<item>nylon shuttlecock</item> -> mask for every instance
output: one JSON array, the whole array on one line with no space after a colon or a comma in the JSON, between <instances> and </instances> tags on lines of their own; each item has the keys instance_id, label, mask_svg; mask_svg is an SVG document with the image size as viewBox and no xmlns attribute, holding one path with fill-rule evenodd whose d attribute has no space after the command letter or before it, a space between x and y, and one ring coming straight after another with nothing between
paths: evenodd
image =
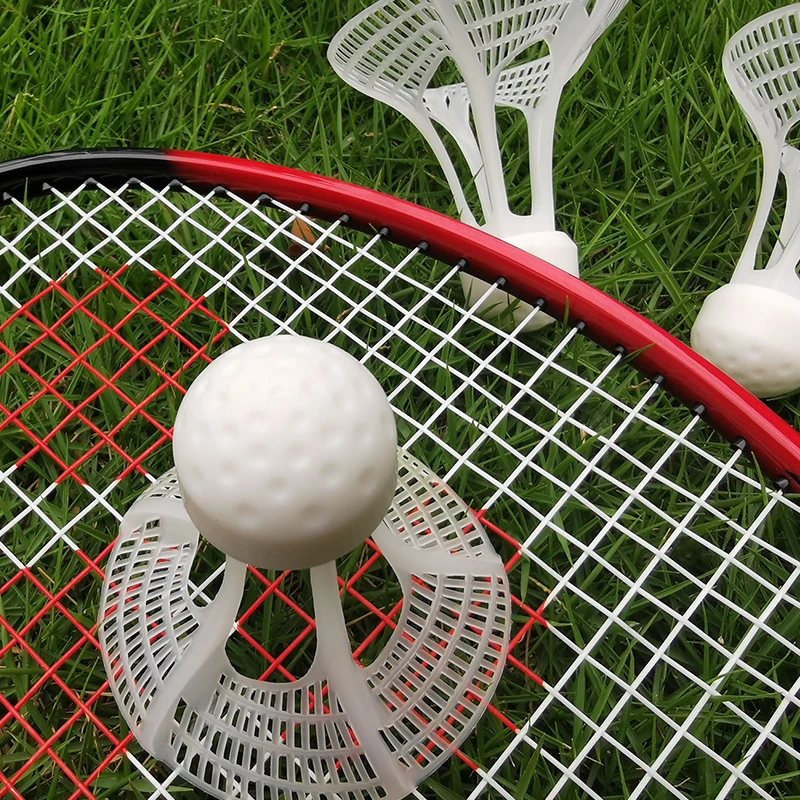
<instances>
[{"instance_id":1,"label":"nylon shuttlecock","mask_svg":"<svg viewBox=\"0 0 800 800\"><path fill-rule=\"evenodd\" d=\"M112 692L129 727L144 748L196 786L217 797L397 800L448 759L478 722L500 679L508 644L510 613L506 574L479 521L451 489L407 453L397 450L393 415L386 397L368 370L335 346L297 336L275 336L242 344L211 363L190 388L179 411L174 440L176 466L153 485L126 513L106 571L100 611L100 645ZM235 626L247 571L245 560L266 567L310 568L317 641L315 659L307 674L291 684L254 680L238 673L226 655L225 644ZM395 573L404 595L403 607L390 640L370 666L361 667L350 650L334 560L370 535ZM227 554L224 577L217 595L204 606L193 593L189 577L201 536Z\"/></svg>"}]
</instances>

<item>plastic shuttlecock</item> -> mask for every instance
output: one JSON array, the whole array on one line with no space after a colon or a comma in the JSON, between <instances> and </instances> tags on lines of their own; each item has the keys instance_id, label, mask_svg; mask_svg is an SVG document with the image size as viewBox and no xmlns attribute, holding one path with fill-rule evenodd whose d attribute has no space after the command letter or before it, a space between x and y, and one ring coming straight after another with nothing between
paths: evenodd
<instances>
[{"instance_id":1,"label":"plastic shuttlecock","mask_svg":"<svg viewBox=\"0 0 800 800\"><path fill-rule=\"evenodd\" d=\"M800 118L800 3L762 15L738 32L729 42L723 59L725 77L760 141L763 153L764 175L755 220L730 283L708 296L692 328L692 347L761 398L780 395L800 388L800 279L797 272L800 261L800 152L785 140ZM756 266L781 175L787 185L787 202L779 236L764 269Z\"/></svg>"},{"instance_id":2,"label":"plastic shuttlecock","mask_svg":"<svg viewBox=\"0 0 800 800\"><path fill-rule=\"evenodd\" d=\"M211 364L192 385L179 412L174 445L177 466L160 479L127 511L107 567L100 612L100 645L112 692L129 727L146 750L212 796L328 800L390 800L403 797L447 759L477 723L499 681L507 649L510 612L505 570L478 520L452 490L407 453L396 449L394 421L387 399L370 373L356 360L333 346L300 337L278 336L239 345ZM261 681L239 675L226 656L226 642L235 625L248 568L242 558L267 566L310 567L318 649L308 673L293 683ZM403 609L389 643L369 667L359 666L350 650L333 559L370 535L394 571L404 595ZM222 585L211 601L203 605L188 576L202 535L227 555Z\"/></svg>"},{"instance_id":3,"label":"plastic shuttlecock","mask_svg":"<svg viewBox=\"0 0 800 800\"><path fill-rule=\"evenodd\" d=\"M628 0L597 0L590 11L588 0L440 0L379 0L345 25L330 44L329 59L338 75L353 87L395 108L411 120L421 132L439 160L463 220L478 225L466 198L465 187L474 182L485 221L483 229L577 276L579 269L578 248L567 234L556 229L553 181L553 146L556 118L563 87L584 64L594 43L625 6ZM496 109L513 108L524 114L528 130L532 199L531 214L519 215L510 210L496 122ZM468 303L486 316L494 316L510 306L510 296L466 274L461 277ZM553 320L540 312L531 317L531 306L517 303L513 318L531 331ZM470 174L460 174L437 127L446 131L461 151ZM439 87L431 86L440 68L446 70L452 61L464 81Z\"/></svg>"}]
</instances>

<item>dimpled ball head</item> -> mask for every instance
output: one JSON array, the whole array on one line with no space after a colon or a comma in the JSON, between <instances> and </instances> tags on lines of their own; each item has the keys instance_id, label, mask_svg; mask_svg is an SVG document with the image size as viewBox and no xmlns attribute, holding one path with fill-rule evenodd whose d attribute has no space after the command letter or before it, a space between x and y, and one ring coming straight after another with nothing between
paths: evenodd
<instances>
[{"instance_id":1,"label":"dimpled ball head","mask_svg":"<svg viewBox=\"0 0 800 800\"><path fill-rule=\"evenodd\" d=\"M774 397L796 390L800 384L800 300L793 296L765 287L743 283L731 283L717 290L707 298L692 329L691 343L694 349L758 397Z\"/></svg>"},{"instance_id":2,"label":"dimpled ball head","mask_svg":"<svg viewBox=\"0 0 800 800\"><path fill-rule=\"evenodd\" d=\"M396 426L388 399L372 374L352 356L332 345L292 334L257 339L235 347L211 363L192 384L179 409L174 429L173 450L176 470L186 510L203 537L234 559L263 568L302 569L329 562L358 546L375 530L390 506L397 482Z\"/></svg>"}]
</instances>

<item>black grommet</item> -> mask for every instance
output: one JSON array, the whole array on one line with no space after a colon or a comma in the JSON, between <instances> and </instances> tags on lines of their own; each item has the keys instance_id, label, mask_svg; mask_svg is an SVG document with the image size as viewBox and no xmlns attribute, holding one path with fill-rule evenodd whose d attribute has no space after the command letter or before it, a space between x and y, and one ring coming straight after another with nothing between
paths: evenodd
<instances>
[{"instance_id":1,"label":"black grommet","mask_svg":"<svg viewBox=\"0 0 800 800\"><path fill-rule=\"evenodd\" d=\"M739 450L743 453L749 453L750 447L746 439L742 438L738 438L732 443L734 448Z\"/></svg>"}]
</instances>

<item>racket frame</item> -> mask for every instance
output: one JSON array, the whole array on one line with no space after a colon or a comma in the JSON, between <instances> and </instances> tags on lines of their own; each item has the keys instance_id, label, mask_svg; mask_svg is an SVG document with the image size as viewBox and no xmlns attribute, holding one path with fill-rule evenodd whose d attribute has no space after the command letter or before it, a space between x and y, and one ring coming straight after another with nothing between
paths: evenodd
<instances>
[{"instance_id":1,"label":"racket frame","mask_svg":"<svg viewBox=\"0 0 800 800\"><path fill-rule=\"evenodd\" d=\"M329 221L345 217L348 225L366 231L380 231L395 242L411 248L423 244L428 254L448 264L458 264L468 273L490 283L497 283L520 300L546 309L548 314L571 324L580 324L582 333L609 350L625 353L642 374L664 381L667 391L702 414L706 420L732 443L750 448L764 472L783 489L800 492L800 434L756 397L685 344L623 303L556 267L493 236L440 213L372 189L295 169L226 156L178 150L105 149L55 152L18 159L0 165L0 203L44 195L52 187L66 192L95 181L113 189L138 180L158 189L175 182L202 191L232 192L246 199L274 199L293 208L305 208L305 214Z\"/></svg>"}]
</instances>

